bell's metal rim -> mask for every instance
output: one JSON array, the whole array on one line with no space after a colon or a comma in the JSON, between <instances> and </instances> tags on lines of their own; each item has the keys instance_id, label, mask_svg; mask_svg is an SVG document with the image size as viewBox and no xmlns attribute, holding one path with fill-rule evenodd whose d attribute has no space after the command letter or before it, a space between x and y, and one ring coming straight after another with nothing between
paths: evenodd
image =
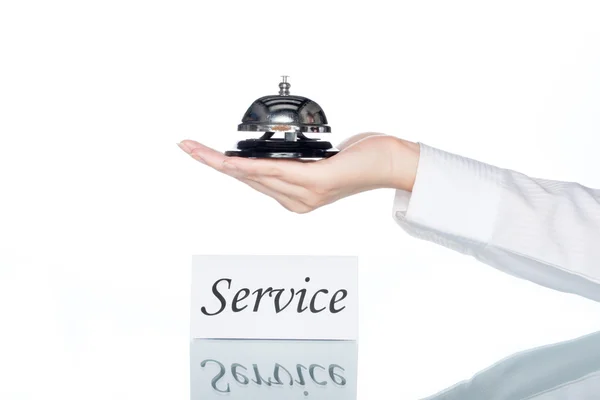
<instances>
[{"instance_id":1,"label":"bell's metal rim","mask_svg":"<svg viewBox=\"0 0 600 400\"><path fill-rule=\"evenodd\" d=\"M249 132L291 132L314 133L331 133L331 127L324 125L309 125L305 124L301 125L278 123L280 124L242 124L238 125L238 131Z\"/></svg>"}]
</instances>

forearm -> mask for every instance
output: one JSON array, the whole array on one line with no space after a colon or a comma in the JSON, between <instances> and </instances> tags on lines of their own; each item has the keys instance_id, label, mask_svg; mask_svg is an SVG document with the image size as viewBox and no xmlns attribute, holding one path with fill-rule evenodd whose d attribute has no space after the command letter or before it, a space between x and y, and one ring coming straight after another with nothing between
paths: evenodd
<instances>
[{"instance_id":1,"label":"forearm","mask_svg":"<svg viewBox=\"0 0 600 400\"><path fill-rule=\"evenodd\" d=\"M421 145L420 159L412 192L405 188L397 191L394 208L394 218L410 234L473 256L485 263L511 274L559 290L578 294L600 301L600 215L600 191L590 189L574 183L560 182L530 178L517 172L499 168Z\"/></svg>"}]
</instances>

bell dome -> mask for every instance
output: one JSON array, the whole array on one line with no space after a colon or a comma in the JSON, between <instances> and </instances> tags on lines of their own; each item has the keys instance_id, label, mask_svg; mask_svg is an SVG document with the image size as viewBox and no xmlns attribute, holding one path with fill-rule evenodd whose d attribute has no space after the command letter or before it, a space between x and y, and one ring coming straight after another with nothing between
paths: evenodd
<instances>
[{"instance_id":1,"label":"bell dome","mask_svg":"<svg viewBox=\"0 0 600 400\"><path fill-rule=\"evenodd\" d=\"M289 95L289 91L290 85L287 81L287 77L283 76L283 82L279 83L280 91L279 95L271 95L262 97L253 102L244 115L241 123L238 127L238 131L281 132L322 133L332 132L330 128L327 124L327 119L323 110L316 102L305 97Z\"/></svg>"}]
</instances>

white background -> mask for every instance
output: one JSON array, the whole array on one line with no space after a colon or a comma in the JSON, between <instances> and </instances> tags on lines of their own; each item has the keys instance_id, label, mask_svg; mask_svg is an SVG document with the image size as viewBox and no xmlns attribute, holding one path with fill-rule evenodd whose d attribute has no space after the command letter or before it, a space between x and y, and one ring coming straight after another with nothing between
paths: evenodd
<instances>
[{"instance_id":1,"label":"white background","mask_svg":"<svg viewBox=\"0 0 600 400\"><path fill-rule=\"evenodd\" d=\"M600 330L599 305L575 296L559 294L503 274L453 252L408 237L391 219L392 191L366 193L303 216L288 213L275 202L193 161L174 144L189 137L224 150L233 144L240 117L255 98L276 92L280 74L291 75L292 93L312 98L323 106L338 141L354 133L370 130L388 133L543 178L570 180L600 188L598 148L600 128L600 5L594 1L421 1L417 2L261 1L5 1L0 4L0 399L188 399L190 256L194 254L318 254L360 256L360 291L359 398L413 398L429 395L516 351Z\"/></svg>"}]
</instances>

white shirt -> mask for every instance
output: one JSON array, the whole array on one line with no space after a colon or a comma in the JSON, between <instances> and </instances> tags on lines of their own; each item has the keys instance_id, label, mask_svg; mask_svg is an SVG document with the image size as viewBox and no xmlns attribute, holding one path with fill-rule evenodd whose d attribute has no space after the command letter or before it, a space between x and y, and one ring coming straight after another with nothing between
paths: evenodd
<instances>
[{"instance_id":1,"label":"white shirt","mask_svg":"<svg viewBox=\"0 0 600 400\"><path fill-rule=\"evenodd\" d=\"M412 236L433 242L472 256L485 263L505 272L557 290L581 295L600 302L600 191L574 183L532 178L517 172L500 168L420 144L420 158L413 192L397 190L394 204L394 219Z\"/></svg>"},{"instance_id":2,"label":"white shirt","mask_svg":"<svg viewBox=\"0 0 600 400\"><path fill-rule=\"evenodd\" d=\"M436 243L472 256L485 263L505 272L557 290L577 294L600 302L600 190L590 189L579 184L532 178L511 170L503 169L420 144L421 153L413 193L400 190L396 192L393 216L403 229L413 236ZM595 361L600 347L600 334L595 334L575 341L520 353L483 371L470 380L458 384L427 399L434 400L478 400L483 398L493 400L523 399L534 400L593 399L600 390L600 361ZM576 358L587 351L592 357ZM556 352L559 356L547 358Z\"/></svg>"}]
</instances>

